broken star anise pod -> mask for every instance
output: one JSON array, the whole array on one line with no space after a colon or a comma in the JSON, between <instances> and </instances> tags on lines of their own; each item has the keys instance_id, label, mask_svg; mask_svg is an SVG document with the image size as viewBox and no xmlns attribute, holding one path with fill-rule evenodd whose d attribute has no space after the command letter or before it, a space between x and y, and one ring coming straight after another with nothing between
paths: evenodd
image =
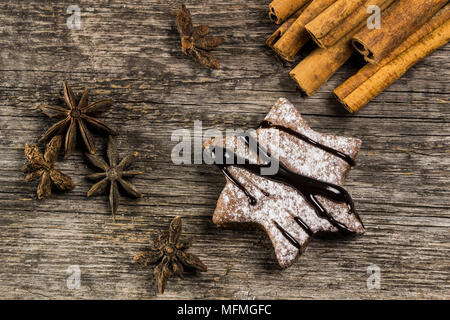
<instances>
[{"instance_id":1,"label":"broken star anise pod","mask_svg":"<svg viewBox=\"0 0 450 320\"><path fill-rule=\"evenodd\" d=\"M52 106L44 104L38 107L43 113L52 118L62 119L49 128L39 140L41 142L46 141L55 134L61 134L66 130L65 143L65 158L69 157L75 148L77 140L77 126L83 139L85 145L89 153L94 154L95 150L94 141L91 133L87 127L86 123L93 127L109 134L115 135L117 133L102 121L97 119L96 115L113 104L113 99L104 99L88 104L88 87L86 86L80 99L77 103L74 93L66 80L63 83L63 94L66 107Z\"/></svg>"},{"instance_id":2,"label":"broken star anise pod","mask_svg":"<svg viewBox=\"0 0 450 320\"><path fill-rule=\"evenodd\" d=\"M123 178L132 177L143 173L140 171L127 169L138 159L139 152L134 152L128 155L119 162L119 156L116 142L112 136L108 136L107 154L108 164L100 157L86 153L88 160L95 166L103 171L103 172L91 174L87 178L98 182L93 185L87 193L88 197L104 193L110 185L109 200L113 218L115 215L119 205L119 197L120 199L118 184L129 195L136 198L142 197L142 195L133 184Z\"/></svg>"},{"instance_id":3,"label":"broken star anise pod","mask_svg":"<svg viewBox=\"0 0 450 320\"><path fill-rule=\"evenodd\" d=\"M58 170L54 168L54 164L56 161L59 150L62 144L63 136L59 135L53 137L47 145L44 155L40 151L38 146L33 144L32 145L28 144L25 145L25 154L29 162L29 164L22 166L22 172L27 174L25 181L30 182L42 177L37 189L37 195L38 199L43 199L51 194L51 186L54 185L59 189L65 191L73 189L75 185L70 177L62 173Z\"/></svg>"},{"instance_id":4,"label":"broken star anise pod","mask_svg":"<svg viewBox=\"0 0 450 320\"><path fill-rule=\"evenodd\" d=\"M206 67L218 69L220 68L219 63L209 51L214 49L218 46L223 43L224 39L220 37L210 36L208 35L209 31L209 27L206 25L193 26L191 14L184 4L178 12L176 16L176 25L181 38L182 50L183 54L191 56L195 60Z\"/></svg>"},{"instance_id":5,"label":"broken star anise pod","mask_svg":"<svg viewBox=\"0 0 450 320\"><path fill-rule=\"evenodd\" d=\"M180 216L176 216L170 224L168 233L160 233L156 239L150 243L150 251L140 252L135 255L133 259L135 263L145 266L158 263L154 270L154 275L157 281L158 287L158 291L163 294L169 277L173 274L183 278L184 267L193 270L197 270L203 272L207 272L207 267L197 256L183 251L190 247L191 243L189 240L181 240L180 237L182 229L182 222Z\"/></svg>"}]
</instances>

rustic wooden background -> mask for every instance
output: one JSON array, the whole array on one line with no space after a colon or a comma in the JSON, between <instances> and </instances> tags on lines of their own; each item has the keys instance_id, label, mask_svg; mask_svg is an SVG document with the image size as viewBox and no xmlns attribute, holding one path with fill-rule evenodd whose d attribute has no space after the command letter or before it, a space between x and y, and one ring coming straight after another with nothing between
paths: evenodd
<instances>
[{"instance_id":1,"label":"rustic wooden background","mask_svg":"<svg viewBox=\"0 0 450 320\"><path fill-rule=\"evenodd\" d=\"M348 115L329 93L363 64L357 56L347 64L313 97L303 98L287 74L293 65L283 65L264 44L265 39L275 28L266 15L268 0L248 0L186 1L196 22L210 24L214 34L226 37L226 43L215 52L223 67L220 71L211 71L195 64L181 53L172 11L178 7L179 2L156 0L66 1L0 0L0 298L38 299L75 298L151 299L158 298L264 299L355 298L450 298L449 228L450 224L450 168L449 46L441 49L417 65L357 115ZM312 241L308 250L292 267L280 271L266 235L253 229L245 232L217 229L210 218L225 180L216 168L203 165L174 165L171 161L171 132L179 128L193 129L194 120L203 120L203 129L218 128L255 127L280 96L288 98L316 130L362 138L363 146L346 184L367 227L367 233L362 237ZM146 173L133 181L145 196L138 202L123 196L117 223L112 222L106 195L88 199L84 196L91 184L83 177L92 172L79 149L69 160L56 163L59 169L72 176L77 185L72 192L55 194L41 202L35 196L36 184L26 184L19 169L26 162L23 152L24 144L34 142L54 122L35 108L40 102L61 103L61 83L68 79L77 93L87 84L91 89L91 100L112 97L116 102L111 111L103 116L106 122L120 131L119 148L122 155L133 150L141 152L141 159L135 166ZM175 214L183 217L185 234L196 237L190 252L197 254L210 267L207 273L187 276L185 280L171 279L164 295L157 295L152 271L132 264L133 253L145 249L150 234L166 227ZM82 14L82 30L69 30L66 25L68 5L79 4ZM73 291L66 287L67 267L78 264L81 271L81 288ZM370 290L366 286L368 266L374 264L381 269L381 288ZM104 140L99 136L96 141L102 152Z\"/></svg>"}]
</instances>

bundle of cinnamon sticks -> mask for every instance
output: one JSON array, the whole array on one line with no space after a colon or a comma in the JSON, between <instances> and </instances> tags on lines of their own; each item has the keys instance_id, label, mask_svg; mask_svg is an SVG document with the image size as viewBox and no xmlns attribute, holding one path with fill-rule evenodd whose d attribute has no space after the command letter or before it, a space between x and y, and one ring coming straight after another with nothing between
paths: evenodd
<instances>
[{"instance_id":1,"label":"bundle of cinnamon sticks","mask_svg":"<svg viewBox=\"0 0 450 320\"><path fill-rule=\"evenodd\" d=\"M450 5L448 0L279 0L273 0L269 6L269 17L280 26L267 40L266 44L270 47L282 58L288 61L293 61L295 56L308 40L313 40L318 46L291 71L290 75L307 95L312 95L356 52L361 53L368 64L334 90L334 94L348 111L355 113L405 73L413 65L449 41L450 35Z\"/></svg>"}]
</instances>

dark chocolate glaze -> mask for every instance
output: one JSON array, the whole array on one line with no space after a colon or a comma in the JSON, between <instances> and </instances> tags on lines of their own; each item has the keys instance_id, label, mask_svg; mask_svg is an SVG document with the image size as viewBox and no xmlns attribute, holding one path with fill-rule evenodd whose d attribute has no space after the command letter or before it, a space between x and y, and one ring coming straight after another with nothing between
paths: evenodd
<instances>
[{"instance_id":1,"label":"dark chocolate glaze","mask_svg":"<svg viewBox=\"0 0 450 320\"><path fill-rule=\"evenodd\" d=\"M355 212L353 202L350 196L342 187L329 183L295 173L291 171L279 161L279 169L277 173L273 175L264 175L263 177L292 187L302 195L315 211L318 216L325 218L340 231L344 233L353 233L347 227L334 219L320 203L315 196L322 196L336 202L345 203L349 206L351 212ZM232 166L238 167L260 176L260 169L268 166L248 162L248 159L244 159L227 149L223 149L221 152L224 158L217 164L228 177L232 176L227 169L228 163L233 163ZM256 205L257 201L240 182L233 178L230 180L241 190L245 193L249 200L250 205ZM215 147L212 151L213 158L215 158L215 151L221 147ZM232 158L233 162L228 159Z\"/></svg>"},{"instance_id":2,"label":"dark chocolate glaze","mask_svg":"<svg viewBox=\"0 0 450 320\"><path fill-rule=\"evenodd\" d=\"M261 122L259 128L274 128L281 131L285 132L302 140L329 153L347 162L351 166L355 166L355 161L349 156L339 151L329 147L321 144L316 141L311 139L308 137L289 128L279 125L274 124L269 121L265 120Z\"/></svg>"},{"instance_id":3,"label":"dark chocolate glaze","mask_svg":"<svg viewBox=\"0 0 450 320\"><path fill-rule=\"evenodd\" d=\"M301 194L308 203L315 211L318 216L326 219L342 233L354 233L340 222L334 219L321 204L316 197L321 196L338 203L346 203L349 208L349 213L355 215L362 225L362 222L358 214L356 213L352 199L345 189L337 185L325 182L299 174L293 172L277 159L273 159L259 144L252 136L241 136L246 144L250 147L250 145L257 147L258 155L264 164L250 163L249 159L244 159L226 148L217 147L213 147L211 151L212 156L217 166L221 169L225 176L243 192L249 200L250 205L256 205L257 201L244 186L231 175L227 168L230 165L245 169L250 172L276 182L282 183L291 187ZM273 127L294 135L307 142L317 146L326 151L336 155L351 165L355 165L353 159L331 148L322 145L288 128L274 125L267 121L261 124L261 128ZM273 222L277 228L289 242L297 248L301 250L301 246L295 238L275 221ZM261 168L270 167L271 161L278 161L279 169L274 175L261 175ZM300 217L294 216L293 219L309 236L313 236L313 232L310 228ZM223 159L217 159L215 151L220 149Z\"/></svg>"},{"instance_id":4,"label":"dark chocolate glaze","mask_svg":"<svg viewBox=\"0 0 450 320\"><path fill-rule=\"evenodd\" d=\"M257 201L255 197L253 197L243 185L233 177L227 169L226 166L220 166L221 170L226 177L242 191L243 191L249 200L250 205L256 205Z\"/></svg>"},{"instance_id":5,"label":"dark chocolate glaze","mask_svg":"<svg viewBox=\"0 0 450 320\"><path fill-rule=\"evenodd\" d=\"M272 221L274 224L287 240L294 246L298 249L300 250L301 248L301 246L297 240L287 231L283 228L274 220Z\"/></svg>"},{"instance_id":6,"label":"dark chocolate glaze","mask_svg":"<svg viewBox=\"0 0 450 320\"><path fill-rule=\"evenodd\" d=\"M297 223L309 236L313 236L314 233L313 232L305 222L299 217L295 216L294 219Z\"/></svg>"}]
</instances>

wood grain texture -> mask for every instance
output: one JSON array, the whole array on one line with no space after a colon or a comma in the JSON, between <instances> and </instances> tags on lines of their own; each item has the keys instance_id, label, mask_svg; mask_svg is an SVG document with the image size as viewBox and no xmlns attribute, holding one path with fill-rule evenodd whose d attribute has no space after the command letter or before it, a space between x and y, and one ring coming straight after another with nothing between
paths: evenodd
<instances>
[{"instance_id":1,"label":"wood grain texture","mask_svg":"<svg viewBox=\"0 0 450 320\"><path fill-rule=\"evenodd\" d=\"M263 43L276 27L267 18L267 1L249 0L186 1L196 22L210 24L215 35L224 36L227 40L215 53L223 68L218 71L205 70L181 54L174 18L170 14L180 3L158 0L64 1L2 0L0 7L0 298L37 299L74 298L153 299L193 298L292 299L325 298L450 298L450 190L450 125L449 46L444 47L415 66L403 77L356 115L349 115L332 97L331 91L363 64L357 56L348 63L313 97L303 98L288 74L293 65L283 65ZM367 227L367 233L361 237L312 241L306 253L290 268L280 271L266 235L252 229L247 232L217 229L211 220L216 200L224 184L224 179L216 168L203 165L176 166L170 160L172 131L180 128L193 129L194 120L203 120L203 128L254 128L280 96L288 98L315 130L361 138L363 142L357 165L350 174L346 184ZM25 184L20 168L25 163L24 144L35 142L53 122L35 108L41 102L60 104L62 80L68 80L79 94L85 84L91 88L91 100L112 97L117 103L101 118L120 132L119 147L122 156L129 151L140 151L141 157L135 167L146 173L132 181L145 196L137 201L123 196L119 212L126 214L112 223L106 195L87 200L85 195L91 183L83 178L91 172L79 148L70 159L56 163L59 169L72 176L77 186L72 192L55 194L45 201L38 201L35 196L36 184ZM132 256L145 248L150 234L166 227L175 214L183 217L185 234L196 237L190 252L197 254L209 267L208 273L188 275L185 280L170 279L165 295L158 296L152 270L133 265ZM82 13L82 30L69 30L66 25L67 6L78 3ZM381 268L381 290L367 290L367 267L374 264ZM81 270L81 289L71 291L66 285L69 265L79 265ZM98 136L95 143L102 152L106 141Z\"/></svg>"}]
</instances>

